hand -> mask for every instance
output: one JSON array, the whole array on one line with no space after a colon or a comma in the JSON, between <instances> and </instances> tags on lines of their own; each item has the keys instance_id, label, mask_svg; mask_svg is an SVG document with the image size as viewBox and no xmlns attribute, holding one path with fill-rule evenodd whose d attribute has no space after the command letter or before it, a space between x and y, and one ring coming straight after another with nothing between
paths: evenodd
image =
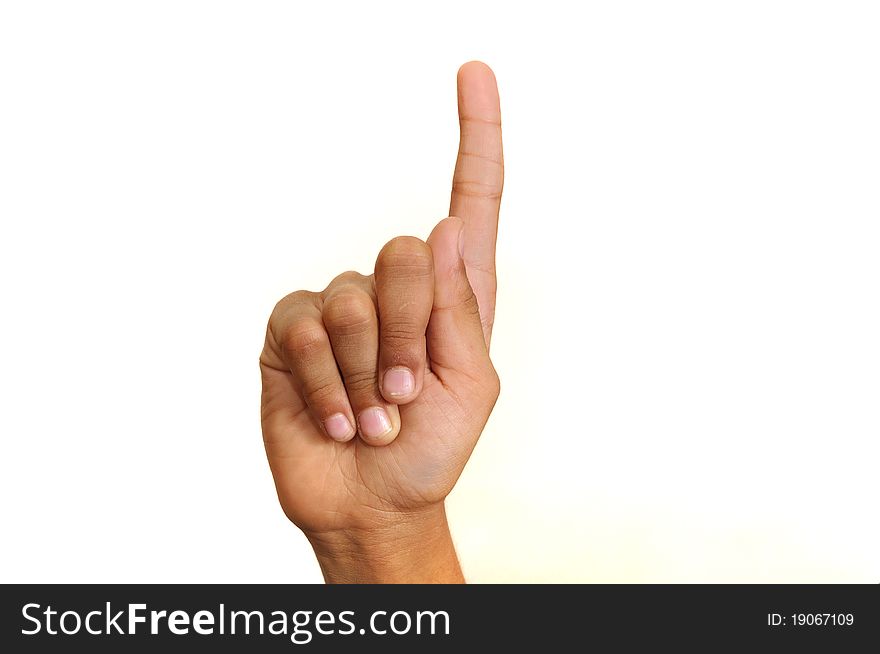
<instances>
[{"instance_id":1,"label":"hand","mask_svg":"<svg viewBox=\"0 0 880 654\"><path fill-rule=\"evenodd\" d=\"M498 397L499 381L488 354L494 318L495 294L495 243L503 174L499 101L494 76L486 65L473 61L459 69L458 91L461 140L453 181L450 217L438 223L426 243L414 237L398 237L380 251L373 276L347 272L335 278L323 292L298 291L280 300L271 316L260 362L263 386L261 414L265 447L283 510L309 537L328 581L461 581L461 575L449 535L443 502L459 477Z\"/></svg>"}]
</instances>

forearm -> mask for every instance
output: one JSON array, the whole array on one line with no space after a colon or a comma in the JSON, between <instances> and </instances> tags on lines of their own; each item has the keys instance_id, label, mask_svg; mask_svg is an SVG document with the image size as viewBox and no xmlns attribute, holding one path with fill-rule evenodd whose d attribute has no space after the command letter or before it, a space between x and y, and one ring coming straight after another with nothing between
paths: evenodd
<instances>
[{"instance_id":1,"label":"forearm","mask_svg":"<svg viewBox=\"0 0 880 654\"><path fill-rule=\"evenodd\" d=\"M367 530L350 530L318 535L308 535L327 583L465 583L451 537L443 502L415 513L395 516Z\"/></svg>"}]
</instances>

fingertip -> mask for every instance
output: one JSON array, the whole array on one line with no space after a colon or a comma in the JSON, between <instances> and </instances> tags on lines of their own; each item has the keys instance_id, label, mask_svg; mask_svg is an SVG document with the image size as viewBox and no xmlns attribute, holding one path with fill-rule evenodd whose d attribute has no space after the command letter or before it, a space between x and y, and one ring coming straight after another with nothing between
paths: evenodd
<instances>
[{"instance_id":1,"label":"fingertip","mask_svg":"<svg viewBox=\"0 0 880 654\"><path fill-rule=\"evenodd\" d=\"M418 396L420 384L416 375L410 367L398 365L387 369L382 376L380 387L381 392L385 400L393 404L405 404L411 402Z\"/></svg>"},{"instance_id":2,"label":"fingertip","mask_svg":"<svg viewBox=\"0 0 880 654\"><path fill-rule=\"evenodd\" d=\"M484 62L479 60L471 60L461 65L458 71L458 78L460 79L467 78L471 76L491 76L494 81L494 72L490 66Z\"/></svg>"},{"instance_id":3,"label":"fingertip","mask_svg":"<svg viewBox=\"0 0 880 654\"><path fill-rule=\"evenodd\" d=\"M435 227L428 239L428 243L433 253L435 280L435 304L437 300L437 291L438 285L442 285L442 279L456 275L463 266L464 254L464 242L465 228L463 220L453 215L440 221Z\"/></svg>"},{"instance_id":4,"label":"fingertip","mask_svg":"<svg viewBox=\"0 0 880 654\"><path fill-rule=\"evenodd\" d=\"M395 404L383 407L375 406L363 410L357 415L359 437L367 444L373 446L385 446L394 441L399 434L401 425L399 413Z\"/></svg>"},{"instance_id":5,"label":"fingertip","mask_svg":"<svg viewBox=\"0 0 880 654\"><path fill-rule=\"evenodd\" d=\"M323 424L326 434L333 440L339 442L346 442L351 440L355 436L356 431L350 420L347 416L340 412L332 415L323 420Z\"/></svg>"},{"instance_id":6,"label":"fingertip","mask_svg":"<svg viewBox=\"0 0 880 654\"><path fill-rule=\"evenodd\" d=\"M453 237L457 240L460 238L464 228L464 221L460 218L456 216L450 216L441 220L433 229L427 240L428 245L432 247L432 252L436 257L436 245L438 241Z\"/></svg>"},{"instance_id":7,"label":"fingertip","mask_svg":"<svg viewBox=\"0 0 880 654\"><path fill-rule=\"evenodd\" d=\"M457 75L460 117L500 124L500 103L496 77L492 69L482 61L470 61L461 66Z\"/></svg>"}]
</instances>

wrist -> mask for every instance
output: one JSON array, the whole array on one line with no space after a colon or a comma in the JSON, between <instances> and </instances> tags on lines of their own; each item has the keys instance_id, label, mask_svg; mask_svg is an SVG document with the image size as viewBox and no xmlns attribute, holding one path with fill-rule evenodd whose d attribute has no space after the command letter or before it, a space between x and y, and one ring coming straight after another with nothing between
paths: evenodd
<instances>
[{"instance_id":1,"label":"wrist","mask_svg":"<svg viewBox=\"0 0 880 654\"><path fill-rule=\"evenodd\" d=\"M366 527L356 527L319 533L306 533L315 553L327 583L464 583L463 578L451 538L443 501L415 511L383 513Z\"/></svg>"}]
</instances>

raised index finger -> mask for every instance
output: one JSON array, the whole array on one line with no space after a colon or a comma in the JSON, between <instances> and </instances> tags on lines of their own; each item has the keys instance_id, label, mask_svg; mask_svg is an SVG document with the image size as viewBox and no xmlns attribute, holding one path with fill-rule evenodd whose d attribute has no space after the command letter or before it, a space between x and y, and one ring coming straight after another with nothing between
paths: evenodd
<instances>
[{"instance_id":1,"label":"raised index finger","mask_svg":"<svg viewBox=\"0 0 880 654\"><path fill-rule=\"evenodd\" d=\"M453 181L449 215L459 217L464 221L463 254L468 275L479 305L485 336L488 344L494 319L496 282L495 271L495 245L504 174L500 108L500 104L495 76L485 63L474 61L463 65L458 72L458 102L460 129L460 143Z\"/></svg>"}]
</instances>

